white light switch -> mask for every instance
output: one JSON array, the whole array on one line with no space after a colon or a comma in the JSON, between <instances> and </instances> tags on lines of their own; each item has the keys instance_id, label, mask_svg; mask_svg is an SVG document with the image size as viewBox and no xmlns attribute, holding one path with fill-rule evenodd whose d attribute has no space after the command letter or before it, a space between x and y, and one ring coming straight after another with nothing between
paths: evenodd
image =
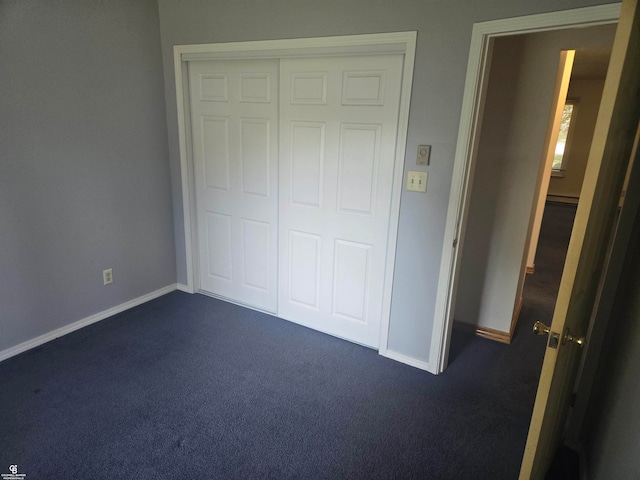
<instances>
[{"instance_id":1,"label":"white light switch","mask_svg":"<svg viewBox=\"0 0 640 480\"><path fill-rule=\"evenodd\" d=\"M412 171L408 171L407 182L406 189L409 191L426 192L427 178L427 172Z\"/></svg>"}]
</instances>

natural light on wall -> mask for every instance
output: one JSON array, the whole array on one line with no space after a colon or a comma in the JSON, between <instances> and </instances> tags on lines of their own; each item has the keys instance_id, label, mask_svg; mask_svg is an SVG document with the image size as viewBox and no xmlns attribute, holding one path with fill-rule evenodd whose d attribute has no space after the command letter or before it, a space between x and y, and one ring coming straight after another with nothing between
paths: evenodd
<instances>
[{"instance_id":1,"label":"natural light on wall","mask_svg":"<svg viewBox=\"0 0 640 480\"><path fill-rule=\"evenodd\" d=\"M566 166L565 164L567 148L567 144L569 140L569 135L571 122L574 115L575 107L575 102L566 102L562 114L559 130L552 166L552 173L554 174L563 172Z\"/></svg>"}]
</instances>

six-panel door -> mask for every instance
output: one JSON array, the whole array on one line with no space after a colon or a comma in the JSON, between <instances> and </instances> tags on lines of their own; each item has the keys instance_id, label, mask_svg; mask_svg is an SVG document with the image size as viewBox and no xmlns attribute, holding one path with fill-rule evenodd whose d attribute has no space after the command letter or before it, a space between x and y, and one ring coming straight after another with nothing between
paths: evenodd
<instances>
[{"instance_id":1,"label":"six-panel door","mask_svg":"<svg viewBox=\"0 0 640 480\"><path fill-rule=\"evenodd\" d=\"M383 295L403 59L402 55L380 55L270 60L190 61L191 113L201 289L236 302L269 311L285 319L371 347L378 348Z\"/></svg>"},{"instance_id":2,"label":"six-panel door","mask_svg":"<svg viewBox=\"0 0 640 480\"><path fill-rule=\"evenodd\" d=\"M279 245L279 292L278 313L280 317L374 348L378 347L382 305L402 69L402 55L389 55L281 60L280 68Z\"/></svg>"},{"instance_id":3,"label":"six-panel door","mask_svg":"<svg viewBox=\"0 0 640 480\"><path fill-rule=\"evenodd\" d=\"M278 60L231 60L227 61L198 61L189 63L194 170L199 250L200 289L246 305L277 313L277 234L278 76Z\"/></svg>"}]
</instances>

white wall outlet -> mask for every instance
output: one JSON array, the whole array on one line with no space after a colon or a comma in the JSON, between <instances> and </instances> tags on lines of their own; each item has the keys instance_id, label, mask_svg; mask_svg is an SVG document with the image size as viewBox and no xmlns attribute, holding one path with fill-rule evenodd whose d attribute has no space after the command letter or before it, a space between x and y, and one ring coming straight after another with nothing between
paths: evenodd
<instances>
[{"instance_id":1,"label":"white wall outlet","mask_svg":"<svg viewBox=\"0 0 640 480\"><path fill-rule=\"evenodd\" d=\"M111 268L109 269L103 270L103 279L104 285L112 284L113 282L113 273Z\"/></svg>"},{"instance_id":2,"label":"white wall outlet","mask_svg":"<svg viewBox=\"0 0 640 480\"><path fill-rule=\"evenodd\" d=\"M419 145L417 150L417 154L416 165L429 165L431 146L429 145Z\"/></svg>"},{"instance_id":3,"label":"white wall outlet","mask_svg":"<svg viewBox=\"0 0 640 480\"><path fill-rule=\"evenodd\" d=\"M427 172L409 171L407 178L407 184L406 189L409 191L422 192L426 192L427 178Z\"/></svg>"}]
</instances>

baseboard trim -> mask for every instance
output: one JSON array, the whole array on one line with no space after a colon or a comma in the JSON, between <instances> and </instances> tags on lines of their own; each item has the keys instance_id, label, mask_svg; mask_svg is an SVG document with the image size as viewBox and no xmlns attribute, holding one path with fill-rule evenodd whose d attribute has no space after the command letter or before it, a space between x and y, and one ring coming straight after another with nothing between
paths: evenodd
<instances>
[{"instance_id":1,"label":"baseboard trim","mask_svg":"<svg viewBox=\"0 0 640 480\"><path fill-rule=\"evenodd\" d=\"M510 344L512 338L509 332L493 329L487 327L479 326L455 320L454 323L454 327L460 330L472 333L478 336L502 343L506 344Z\"/></svg>"},{"instance_id":2,"label":"baseboard trim","mask_svg":"<svg viewBox=\"0 0 640 480\"><path fill-rule=\"evenodd\" d=\"M194 290L187 285L181 283L177 283L176 285L176 289L183 292L192 294L195 293Z\"/></svg>"},{"instance_id":3,"label":"baseboard trim","mask_svg":"<svg viewBox=\"0 0 640 480\"><path fill-rule=\"evenodd\" d=\"M518 321L520 313L521 313L523 302L523 298L524 297L520 296L513 315L509 333L509 339L510 337L509 343L510 343Z\"/></svg>"},{"instance_id":4,"label":"baseboard trim","mask_svg":"<svg viewBox=\"0 0 640 480\"><path fill-rule=\"evenodd\" d=\"M562 203L576 205L579 203L579 197L568 196L552 195L547 195L546 200L547 202Z\"/></svg>"},{"instance_id":5,"label":"baseboard trim","mask_svg":"<svg viewBox=\"0 0 640 480\"><path fill-rule=\"evenodd\" d=\"M512 340L515 329L522 307L523 301L523 297L520 297L516 306L512 319L509 332L505 332L500 330L490 328L476 325L461 321L454 320L454 326L460 330L461 330L476 334L478 336L506 344L510 344Z\"/></svg>"},{"instance_id":6,"label":"baseboard trim","mask_svg":"<svg viewBox=\"0 0 640 480\"><path fill-rule=\"evenodd\" d=\"M429 371L429 365L427 362L387 349L385 353L379 353L385 357L399 362L422 370Z\"/></svg>"},{"instance_id":7,"label":"baseboard trim","mask_svg":"<svg viewBox=\"0 0 640 480\"><path fill-rule=\"evenodd\" d=\"M176 290L178 284L172 284L98 313L72 323L7 349L0 351L0 362L50 341L117 314Z\"/></svg>"},{"instance_id":8,"label":"baseboard trim","mask_svg":"<svg viewBox=\"0 0 640 480\"><path fill-rule=\"evenodd\" d=\"M533 274L535 271L535 264L530 266L528 264L526 267L526 274Z\"/></svg>"}]
</instances>

